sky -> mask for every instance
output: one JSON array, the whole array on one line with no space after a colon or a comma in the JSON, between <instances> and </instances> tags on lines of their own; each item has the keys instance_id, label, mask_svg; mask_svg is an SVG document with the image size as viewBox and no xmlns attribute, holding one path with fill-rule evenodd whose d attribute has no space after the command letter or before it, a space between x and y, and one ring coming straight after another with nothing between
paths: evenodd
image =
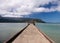
<instances>
[{"instance_id":1,"label":"sky","mask_svg":"<svg viewBox=\"0 0 60 43\"><path fill-rule=\"evenodd\" d=\"M32 18L36 18L44 20L42 21L51 22L56 22L54 23L58 22L56 23L60 22L60 0L0 0L0 16L5 17L21 17Z\"/></svg>"}]
</instances>

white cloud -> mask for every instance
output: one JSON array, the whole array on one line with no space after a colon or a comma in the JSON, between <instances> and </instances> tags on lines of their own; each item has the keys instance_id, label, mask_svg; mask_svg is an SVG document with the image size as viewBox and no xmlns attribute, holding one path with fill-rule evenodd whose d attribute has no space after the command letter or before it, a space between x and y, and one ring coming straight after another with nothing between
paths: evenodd
<instances>
[{"instance_id":1,"label":"white cloud","mask_svg":"<svg viewBox=\"0 0 60 43\"><path fill-rule=\"evenodd\" d=\"M58 11L60 11L60 6L59 6L55 9Z\"/></svg>"},{"instance_id":2,"label":"white cloud","mask_svg":"<svg viewBox=\"0 0 60 43\"><path fill-rule=\"evenodd\" d=\"M56 11L60 11L60 4L59 6L60 2L59 0L0 0L0 15L4 16L2 17L8 17L6 16L11 17L9 16L14 17L22 17L22 15L28 15L32 13L33 12L49 12ZM49 9L50 8L40 7L39 6L48 4L49 2L53 3L57 3L59 5L57 7L53 7Z\"/></svg>"}]
</instances>

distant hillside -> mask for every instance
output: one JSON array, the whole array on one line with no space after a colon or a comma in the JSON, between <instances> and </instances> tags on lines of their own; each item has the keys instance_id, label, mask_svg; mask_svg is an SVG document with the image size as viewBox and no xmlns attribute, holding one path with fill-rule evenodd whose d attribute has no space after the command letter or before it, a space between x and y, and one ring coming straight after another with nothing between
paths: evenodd
<instances>
[{"instance_id":1,"label":"distant hillside","mask_svg":"<svg viewBox=\"0 0 60 43\"><path fill-rule=\"evenodd\" d=\"M39 19L27 18L20 18L8 17L0 17L0 22L14 22L12 23L17 22L17 23L22 22L28 22L32 21L37 22L45 23L45 22Z\"/></svg>"}]
</instances>

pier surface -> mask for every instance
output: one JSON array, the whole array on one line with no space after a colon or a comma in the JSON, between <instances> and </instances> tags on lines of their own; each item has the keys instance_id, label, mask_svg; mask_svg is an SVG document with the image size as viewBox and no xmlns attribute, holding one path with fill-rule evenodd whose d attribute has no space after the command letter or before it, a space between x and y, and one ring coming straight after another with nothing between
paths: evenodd
<instances>
[{"instance_id":1,"label":"pier surface","mask_svg":"<svg viewBox=\"0 0 60 43\"><path fill-rule=\"evenodd\" d=\"M16 37L14 41L11 42L13 43L54 43L52 41L47 38L44 34L37 29L38 28L34 26L36 25L31 24L25 28L21 33L21 34L18 35L18 37Z\"/></svg>"}]
</instances>

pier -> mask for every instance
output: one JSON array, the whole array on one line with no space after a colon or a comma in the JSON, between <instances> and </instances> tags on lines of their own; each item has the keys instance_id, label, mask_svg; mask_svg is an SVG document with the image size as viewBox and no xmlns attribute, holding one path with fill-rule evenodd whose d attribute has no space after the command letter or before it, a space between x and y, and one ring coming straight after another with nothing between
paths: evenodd
<instances>
[{"instance_id":1,"label":"pier","mask_svg":"<svg viewBox=\"0 0 60 43\"><path fill-rule=\"evenodd\" d=\"M41 32L42 31L38 29L34 24L31 23L28 25L23 29L14 36L7 41L3 42L6 43L54 43L54 41L49 38L45 33Z\"/></svg>"}]
</instances>

